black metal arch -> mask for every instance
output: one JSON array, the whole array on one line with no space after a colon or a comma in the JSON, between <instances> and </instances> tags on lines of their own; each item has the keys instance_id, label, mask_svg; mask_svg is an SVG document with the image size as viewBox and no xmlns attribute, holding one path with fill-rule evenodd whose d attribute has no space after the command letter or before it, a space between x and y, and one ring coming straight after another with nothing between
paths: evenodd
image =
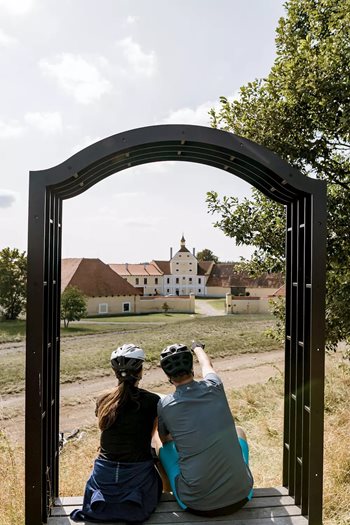
<instances>
[{"instance_id":1,"label":"black metal arch","mask_svg":"<svg viewBox=\"0 0 350 525\"><path fill-rule=\"evenodd\" d=\"M30 173L28 244L28 280L26 390L26 525L35 525L46 522L52 501L58 494L59 370L60 360L60 280L62 201L76 196L110 175L133 166L160 161L186 161L200 163L222 169L243 179L272 199L287 206L286 276L285 407L284 428L283 483L309 520L310 525L319 525L322 519L324 345L325 252L326 236L326 186L324 182L307 178L270 151L250 141L225 132L204 127L185 125L163 125L137 129L115 135L89 146L58 166L46 170Z\"/></svg>"}]
</instances>

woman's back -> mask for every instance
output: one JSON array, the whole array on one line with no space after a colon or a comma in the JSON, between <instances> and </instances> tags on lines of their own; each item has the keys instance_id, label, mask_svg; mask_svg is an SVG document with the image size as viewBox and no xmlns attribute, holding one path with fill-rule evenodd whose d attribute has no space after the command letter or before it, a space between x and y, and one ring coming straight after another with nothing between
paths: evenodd
<instances>
[{"instance_id":1,"label":"woman's back","mask_svg":"<svg viewBox=\"0 0 350 525\"><path fill-rule=\"evenodd\" d=\"M99 458L113 461L126 462L140 462L152 459L151 446L152 433L157 413L157 405L159 400L159 396L146 390L133 387L134 393L133 400L128 400L118 412L118 416L112 425L101 432Z\"/></svg>"}]
</instances>

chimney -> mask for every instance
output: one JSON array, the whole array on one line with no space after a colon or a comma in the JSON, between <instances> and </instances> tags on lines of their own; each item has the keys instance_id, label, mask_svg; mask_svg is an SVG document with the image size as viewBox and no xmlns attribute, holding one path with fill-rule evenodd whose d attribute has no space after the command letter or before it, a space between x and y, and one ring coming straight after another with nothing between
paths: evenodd
<instances>
[{"instance_id":1,"label":"chimney","mask_svg":"<svg viewBox=\"0 0 350 525\"><path fill-rule=\"evenodd\" d=\"M172 259L173 255L173 249L174 248L170 247L170 261Z\"/></svg>"},{"instance_id":2,"label":"chimney","mask_svg":"<svg viewBox=\"0 0 350 525\"><path fill-rule=\"evenodd\" d=\"M195 254L195 248L193 248L193 256L197 256Z\"/></svg>"},{"instance_id":3,"label":"chimney","mask_svg":"<svg viewBox=\"0 0 350 525\"><path fill-rule=\"evenodd\" d=\"M127 272L128 270L128 263L125 263L125 268Z\"/></svg>"}]
</instances>

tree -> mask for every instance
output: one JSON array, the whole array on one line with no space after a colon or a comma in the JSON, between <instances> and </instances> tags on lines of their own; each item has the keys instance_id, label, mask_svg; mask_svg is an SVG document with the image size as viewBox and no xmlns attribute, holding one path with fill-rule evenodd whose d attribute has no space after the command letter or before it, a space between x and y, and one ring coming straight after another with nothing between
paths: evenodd
<instances>
[{"instance_id":1,"label":"tree","mask_svg":"<svg viewBox=\"0 0 350 525\"><path fill-rule=\"evenodd\" d=\"M25 252L19 252L17 248L12 249L8 247L0 250L0 306L3 311L4 317L9 320L16 320L24 308L26 301L26 288L27 266L27 260Z\"/></svg>"},{"instance_id":2,"label":"tree","mask_svg":"<svg viewBox=\"0 0 350 525\"><path fill-rule=\"evenodd\" d=\"M61 318L64 322L64 327L68 328L70 321L78 321L87 315L86 301L84 296L80 289L76 287L72 286L68 286L61 295Z\"/></svg>"},{"instance_id":3,"label":"tree","mask_svg":"<svg viewBox=\"0 0 350 525\"><path fill-rule=\"evenodd\" d=\"M216 263L220 262L219 261L218 257L214 255L214 254L210 249L206 249L206 248L196 254L197 260L202 261L213 261Z\"/></svg>"},{"instance_id":4,"label":"tree","mask_svg":"<svg viewBox=\"0 0 350 525\"><path fill-rule=\"evenodd\" d=\"M211 110L211 123L213 127L230 131L263 145L277 153L307 176L312 176L328 181L327 300L326 313L328 346L334 348L339 340L350 340L350 123L350 42L349 35L350 13L350 0L290 0L285 3L286 15L279 21L276 37L276 59L266 79L257 79L240 88L238 99L231 102L225 97L221 97L219 110ZM235 197L225 197L221 200L215 192L209 192L207 199L210 212L219 212L222 216L215 225L235 239L238 245L251 244L256 248L249 268L274 271L284 268L284 209L254 190L251 198L239 202Z\"/></svg>"},{"instance_id":5,"label":"tree","mask_svg":"<svg viewBox=\"0 0 350 525\"><path fill-rule=\"evenodd\" d=\"M163 311L165 314L166 315L167 315L170 309L170 308L167 302L164 302L161 307Z\"/></svg>"}]
</instances>

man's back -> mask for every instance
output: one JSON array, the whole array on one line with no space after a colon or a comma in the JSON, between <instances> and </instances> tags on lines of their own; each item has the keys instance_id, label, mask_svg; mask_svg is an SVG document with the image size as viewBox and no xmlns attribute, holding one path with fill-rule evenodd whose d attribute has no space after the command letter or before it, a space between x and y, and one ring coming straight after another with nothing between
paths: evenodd
<instances>
[{"instance_id":1,"label":"man's back","mask_svg":"<svg viewBox=\"0 0 350 525\"><path fill-rule=\"evenodd\" d=\"M226 398L221 380L215 373L208 373L202 381L193 381L176 387L176 391L160 401L158 406L159 426L159 433L164 436L170 433L175 442L179 455L179 465L181 473L177 479L177 492L182 501L190 508L202 510L209 510L230 505L247 497L252 487L253 482L249 469L244 462L233 419Z\"/></svg>"}]
</instances>

